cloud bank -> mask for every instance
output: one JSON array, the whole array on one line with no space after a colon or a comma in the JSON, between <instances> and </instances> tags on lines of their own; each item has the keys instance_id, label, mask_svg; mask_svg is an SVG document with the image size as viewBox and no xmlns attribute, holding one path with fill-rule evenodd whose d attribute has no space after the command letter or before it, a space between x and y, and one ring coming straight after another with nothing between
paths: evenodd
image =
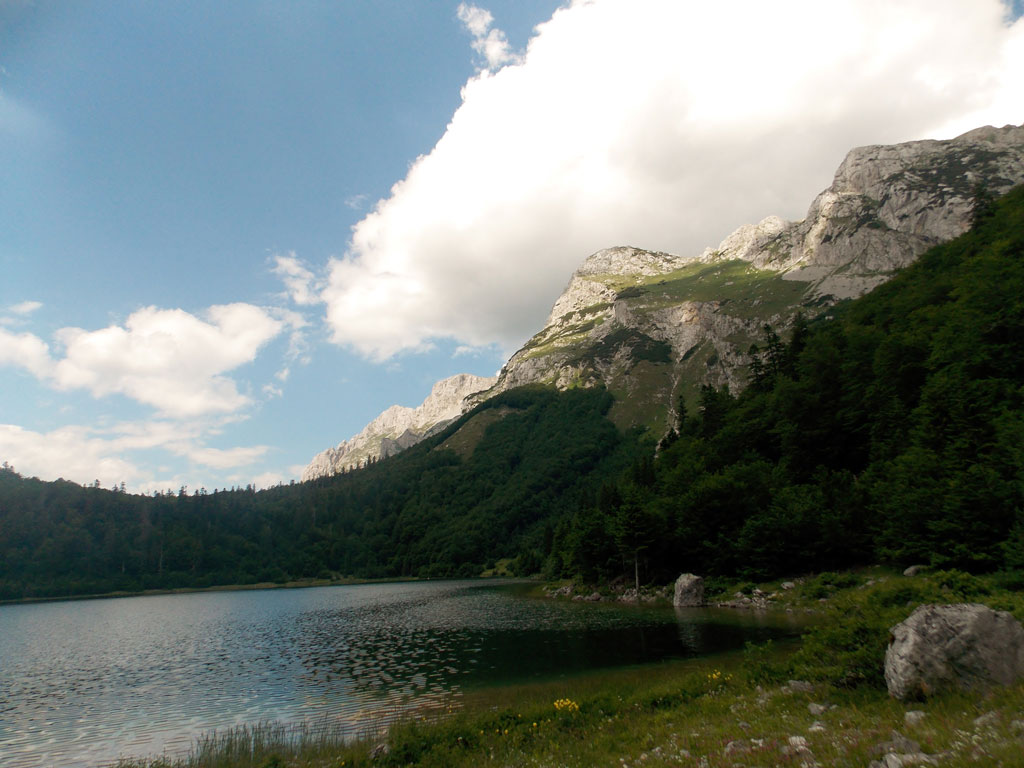
<instances>
[{"instance_id":1,"label":"cloud bank","mask_svg":"<svg viewBox=\"0 0 1024 768\"><path fill-rule=\"evenodd\" d=\"M524 55L514 58L488 11L463 4L457 13L488 66L464 86L461 103L441 139L354 229L348 253L328 264L328 284L321 294L334 341L379 361L444 337L472 346L496 343L510 351L536 330L577 264L595 249L624 244L695 255L739 226L771 214L801 219L813 195L825 186L847 150L856 145L952 136L981 124L1019 123L1024 118L1018 94L1024 93L1024 22L1011 23L1000 0L789 0L782 2L697 3L674 0L577 0L538 27Z\"/></svg>"}]
</instances>

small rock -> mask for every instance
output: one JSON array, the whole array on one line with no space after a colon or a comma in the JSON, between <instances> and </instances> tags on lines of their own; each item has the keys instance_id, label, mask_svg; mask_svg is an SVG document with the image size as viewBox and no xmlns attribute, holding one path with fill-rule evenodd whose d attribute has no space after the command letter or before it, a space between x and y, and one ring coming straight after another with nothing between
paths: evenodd
<instances>
[{"instance_id":1,"label":"small rock","mask_svg":"<svg viewBox=\"0 0 1024 768\"><path fill-rule=\"evenodd\" d=\"M999 717L998 713L993 711L982 715L973 720L974 729L981 729L995 726L999 722Z\"/></svg>"},{"instance_id":2,"label":"small rock","mask_svg":"<svg viewBox=\"0 0 1024 768\"><path fill-rule=\"evenodd\" d=\"M727 743L724 749L724 754L730 754L742 752L748 752L750 749L749 745L743 740L734 740Z\"/></svg>"},{"instance_id":3,"label":"small rock","mask_svg":"<svg viewBox=\"0 0 1024 768\"><path fill-rule=\"evenodd\" d=\"M795 588L795 583L791 581L781 582L780 588L784 590L791 590Z\"/></svg>"},{"instance_id":4,"label":"small rock","mask_svg":"<svg viewBox=\"0 0 1024 768\"><path fill-rule=\"evenodd\" d=\"M787 682L787 686L791 691L798 692L809 693L813 691L813 686L810 682L799 680L790 680Z\"/></svg>"},{"instance_id":5,"label":"small rock","mask_svg":"<svg viewBox=\"0 0 1024 768\"><path fill-rule=\"evenodd\" d=\"M918 752L912 753L889 753L884 756L881 764L886 768L903 768L904 766L923 765L934 764L933 760L928 754Z\"/></svg>"},{"instance_id":6,"label":"small rock","mask_svg":"<svg viewBox=\"0 0 1024 768\"><path fill-rule=\"evenodd\" d=\"M595 591L585 598L583 598L587 601L596 602L602 600L602 596L599 591Z\"/></svg>"},{"instance_id":7,"label":"small rock","mask_svg":"<svg viewBox=\"0 0 1024 768\"><path fill-rule=\"evenodd\" d=\"M905 725L909 727L915 727L921 723L926 717L926 712L919 710L912 710L906 712L904 716Z\"/></svg>"},{"instance_id":8,"label":"small rock","mask_svg":"<svg viewBox=\"0 0 1024 768\"><path fill-rule=\"evenodd\" d=\"M820 716L829 708L825 705L815 703L808 704L808 709L809 713L813 716Z\"/></svg>"},{"instance_id":9,"label":"small rock","mask_svg":"<svg viewBox=\"0 0 1024 768\"><path fill-rule=\"evenodd\" d=\"M788 744L792 747L797 748L807 748L807 741L805 737L797 735L788 737Z\"/></svg>"},{"instance_id":10,"label":"small rock","mask_svg":"<svg viewBox=\"0 0 1024 768\"><path fill-rule=\"evenodd\" d=\"M1024 720L1020 719L1016 719L1011 721L1009 725L1010 730L1015 734L1024 734Z\"/></svg>"},{"instance_id":11,"label":"small rock","mask_svg":"<svg viewBox=\"0 0 1024 768\"><path fill-rule=\"evenodd\" d=\"M927 566L921 565L912 565L904 570L903 575L907 577L912 577L917 575L927 568Z\"/></svg>"},{"instance_id":12,"label":"small rock","mask_svg":"<svg viewBox=\"0 0 1024 768\"><path fill-rule=\"evenodd\" d=\"M897 753L916 753L920 751L920 747L919 743L905 736L894 730L891 732L890 741L877 745L874 750L874 754Z\"/></svg>"},{"instance_id":13,"label":"small rock","mask_svg":"<svg viewBox=\"0 0 1024 768\"><path fill-rule=\"evenodd\" d=\"M827 730L825 724L820 721L815 721L808 729L808 733L816 733L823 732Z\"/></svg>"},{"instance_id":14,"label":"small rock","mask_svg":"<svg viewBox=\"0 0 1024 768\"><path fill-rule=\"evenodd\" d=\"M388 744L383 742L374 746L370 751L369 756L371 760L376 760L388 755L389 753L389 748Z\"/></svg>"}]
</instances>

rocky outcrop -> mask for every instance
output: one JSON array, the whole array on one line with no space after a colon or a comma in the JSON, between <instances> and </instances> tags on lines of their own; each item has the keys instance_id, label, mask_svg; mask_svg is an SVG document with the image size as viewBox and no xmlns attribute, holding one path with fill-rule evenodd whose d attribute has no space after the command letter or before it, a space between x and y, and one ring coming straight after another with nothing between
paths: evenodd
<instances>
[{"instance_id":1,"label":"rocky outcrop","mask_svg":"<svg viewBox=\"0 0 1024 768\"><path fill-rule=\"evenodd\" d=\"M412 408L395 405L384 411L356 435L334 447L317 454L301 475L303 481L334 474L366 464L370 460L389 456L407 448L436 433L468 410L467 397L493 385L497 379L459 374L436 383L428 396L420 406Z\"/></svg>"},{"instance_id":2,"label":"rocky outcrop","mask_svg":"<svg viewBox=\"0 0 1024 768\"><path fill-rule=\"evenodd\" d=\"M673 606L678 607L698 607L704 605L704 582L703 578L694 574L686 573L679 576L674 586Z\"/></svg>"},{"instance_id":3,"label":"rocky outcrop","mask_svg":"<svg viewBox=\"0 0 1024 768\"><path fill-rule=\"evenodd\" d=\"M918 141L889 146L865 146L850 151L837 171L831 186L816 197L803 221L789 224L773 216L756 225L739 229L714 250L703 253L701 259L738 258L762 269L772 269L785 273L788 279L809 282L815 294L838 299L859 296L885 280L894 271L909 264L930 247L962 234L969 226L976 186L982 184L997 195L1024 181L1024 127L1008 126L1002 128L982 127L948 141Z\"/></svg>"},{"instance_id":4,"label":"rocky outcrop","mask_svg":"<svg viewBox=\"0 0 1024 768\"><path fill-rule=\"evenodd\" d=\"M663 425L682 389L706 383L738 390L747 384L748 349L766 322L782 332L798 310L811 317L843 299L859 296L886 280L932 246L961 234L969 225L976 185L983 184L996 195L1024 181L1024 127L980 128L948 141L919 141L891 146L869 146L851 150L837 171L831 185L814 199L803 222L788 222L774 216L739 228L716 247L691 258L621 246L599 251L583 261L554 305L545 327L508 360L493 390L474 396L478 401L505 389L541 382L563 388L603 384L630 405L620 407L622 424Z\"/></svg>"},{"instance_id":5,"label":"rocky outcrop","mask_svg":"<svg viewBox=\"0 0 1024 768\"><path fill-rule=\"evenodd\" d=\"M890 695L899 699L917 698L949 690L976 690L998 685L1010 685L1024 676L1024 629L1009 612L995 611L981 604L922 605L907 619L891 629L891 641L885 657L885 678Z\"/></svg>"}]
</instances>

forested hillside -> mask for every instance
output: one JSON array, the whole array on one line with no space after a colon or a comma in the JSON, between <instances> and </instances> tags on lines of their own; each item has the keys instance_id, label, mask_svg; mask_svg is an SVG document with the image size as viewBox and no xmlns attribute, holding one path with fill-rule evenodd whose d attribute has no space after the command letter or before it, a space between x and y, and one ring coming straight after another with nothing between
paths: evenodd
<instances>
[{"instance_id":1,"label":"forested hillside","mask_svg":"<svg viewBox=\"0 0 1024 768\"><path fill-rule=\"evenodd\" d=\"M998 202L981 201L973 230L927 255L866 297L837 307L811 324L799 322L787 341L765 328L748 386L741 394L705 387L655 453L653 439L634 431L623 435L606 417L613 397L601 389L556 391L539 387L508 391L479 406L441 434L393 458L333 478L267 490L147 497L22 478L9 468L0 471L0 598L11 598L343 576L367 577L476 575L497 558L514 557L518 572L601 580L638 573L642 582L671 579L681 571L763 578L868 562L921 563L979 571L1024 567L1024 192L1020 187Z\"/></svg>"},{"instance_id":2,"label":"forested hillside","mask_svg":"<svg viewBox=\"0 0 1024 768\"><path fill-rule=\"evenodd\" d=\"M920 563L978 571L1024 566L1024 190L1018 188L996 204L981 198L972 232L930 251L900 275L862 299L842 305L810 327L798 322L787 344L767 328L751 369L751 385L739 396L705 386L695 409L665 441L657 460L638 464L621 482L603 487L598 502L558 526L552 572L573 573L595 581L640 567L641 579L671 579L682 570L759 578L873 562Z\"/></svg>"},{"instance_id":3,"label":"forested hillside","mask_svg":"<svg viewBox=\"0 0 1024 768\"><path fill-rule=\"evenodd\" d=\"M551 526L604 478L618 476L642 450L635 436L621 434L605 416L613 399L601 389L560 393L540 387L507 392L487 402L439 435L399 455L357 471L315 481L256 492L245 490L194 495L134 496L62 481L50 482L21 478L11 468L0 472L0 598L85 594L111 591L238 584L305 578L478 575L493 559L551 550ZM528 572L541 567L528 556L520 564Z\"/></svg>"}]
</instances>

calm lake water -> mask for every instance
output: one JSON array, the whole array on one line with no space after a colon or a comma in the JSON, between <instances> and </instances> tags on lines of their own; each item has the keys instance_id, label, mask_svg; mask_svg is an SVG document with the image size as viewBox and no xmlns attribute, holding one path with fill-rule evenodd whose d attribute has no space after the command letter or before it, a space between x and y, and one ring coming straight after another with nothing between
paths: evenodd
<instances>
[{"instance_id":1,"label":"calm lake water","mask_svg":"<svg viewBox=\"0 0 1024 768\"><path fill-rule=\"evenodd\" d=\"M589 670L688 657L742 646L746 640L778 636L781 631L759 623L757 617L725 619L721 613L526 598L521 584L451 581L377 584L289 590L224 592L0 606L0 766L6 768L89 767L113 762L117 757L184 753L198 734L243 723L338 721L358 733L410 708L457 705L459 693L470 688L568 675Z\"/></svg>"}]
</instances>

